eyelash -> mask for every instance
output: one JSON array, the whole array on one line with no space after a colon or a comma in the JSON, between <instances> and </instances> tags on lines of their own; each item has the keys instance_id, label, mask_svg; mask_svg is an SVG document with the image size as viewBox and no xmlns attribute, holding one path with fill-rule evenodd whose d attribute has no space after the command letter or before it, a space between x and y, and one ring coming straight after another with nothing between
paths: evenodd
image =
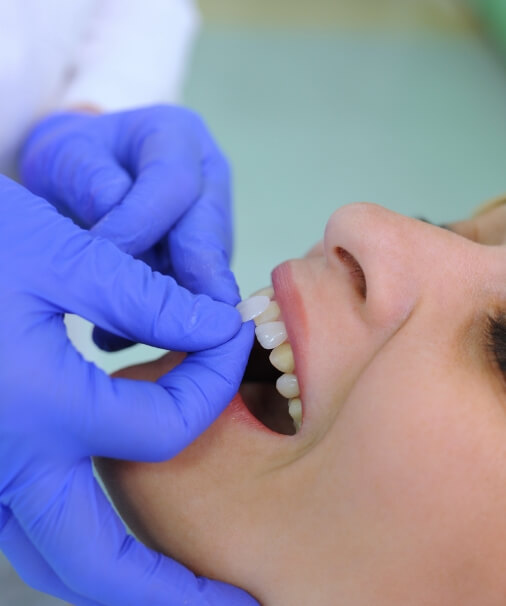
<instances>
[{"instance_id":1,"label":"eyelash","mask_svg":"<svg viewBox=\"0 0 506 606\"><path fill-rule=\"evenodd\" d=\"M502 375L506 384L506 314L494 315L496 316L489 315L488 318L486 333L486 342L488 351L493 355L495 363Z\"/></svg>"}]
</instances>

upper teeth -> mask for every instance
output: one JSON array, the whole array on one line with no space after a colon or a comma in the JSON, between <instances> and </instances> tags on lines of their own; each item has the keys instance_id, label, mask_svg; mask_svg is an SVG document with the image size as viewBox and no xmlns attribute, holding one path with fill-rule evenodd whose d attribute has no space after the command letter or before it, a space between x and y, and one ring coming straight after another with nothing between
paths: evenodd
<instances>
[{"instance_id":1,"label":"upper teeth","mask_svg":"<svg viewBox=\"0 0 506 606\"><path fill-rule=\"evenodd\" d=\"M256 296L264 295L268 297L270 299L272 299L274 295L274 290L272 286L268 286L257 291L252 294L251 297Z\"/></svg>"},{"instance_id":2,"label":"upper teeth","mask_svg":"<svg viewBox=\"0 0 506 606\"><path fill-rule=\"evenodd\" d=\"M286 373L293 373L294 369L294 361L293 352L291 346L287 341L272 350L269 356L269 360L274 367L280 371Z\"/></svg>"},{"instance_id":3,"label":"upper teeth","mask_svg":"<svg viewBox=\"0 0 506 606\"><path fill-rule=\"evenodd\" d=\"M263 315L270 304L269 296L261 295L259 296L253 296L237 304L236 308L240 312L243 322L246 322Z\"/></svg>"},{"instance_id":4,"label":"upper teeth","mask_svg":"<svg viewBox=\"0 0 506 606\"><path fill-rule=\"evenodd\" d=\"M293 399L289 400L289 413L294 421L296 432L300 429L302 422L302 406L301 401L298 397Z\"/></svg>"},{"instance_id":5,"label":"upper teeth","mask_svg":"<svg viewBox=\"0 0 506 606\"><path fill-rule=\"evenodd\" d=\"M269 301L268 305L263 312L256 316L254 320L256 325L265 324L265 323L277 320L280 316L280 310L279 306L276 301Z\"/></svg>"},{"instance_id":6,"label":"upper teeth","mask_svg":"<svg viewBox=\"0 0 506 606\"><path fill-rule=\"evenodd\" d=\"M273 349L284 342L286 340L287 336L286 328L284 322L280 321L272 321L256 326L255 333L260 344L265 349Z\"/></svg>"},{"instance_id":7,"label":"upper teeth","mask_svg":"<svg viewBox=\"0 0 506 606\"><path fill-rule=\"evenodd\" d=\"M284 322L280 319L281 311L276 301L272 300L274 293L273 287L267 287L256 292L248 299L239 303L237 307L241 313L244 322L254 318L256 326L255 331L257 339L263 348L272 350L269 358L274 367L284 373L277 379L276 386L279 393L288 399L288 411L293 420L296 431L300 429L302 422L302 405L299 397L300 393L297 376L293 373L295 368L293 353L291 346L287 341L287 334Z\"/></svg>"},{"instance_id":8,"label":"upper teeth","mask_svg":"<svg viewBox=\"0 0 506 606\"><path fill-rule=\"evenodd\" d=\"M299 387L297 378L295 374L283 374L277 379L276 386L280 394L289 399L294 398L300 395Z\"/></svg>"}]
</instances>

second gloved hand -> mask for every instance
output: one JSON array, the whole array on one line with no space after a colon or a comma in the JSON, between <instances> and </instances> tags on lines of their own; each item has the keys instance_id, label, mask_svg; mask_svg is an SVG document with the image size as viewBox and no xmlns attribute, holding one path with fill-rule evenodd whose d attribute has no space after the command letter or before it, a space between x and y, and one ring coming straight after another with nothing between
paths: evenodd
<instances>
[{"instance_id":1,"label":"second gloved hand","mask_svg":"<svg viewBox=\"0 0 506 606\"><path fill-rule=\"evenodd\" d=\"M109 239L125 252L141 258L153 269L174 277L183 286L195 293L205 293L217 300L233 304L239 301L238 289L229 266L232 249L232 230L230 176L227 162L200 118L188 109L171 106L155 106L136 110L100 115L72 112L53 114L41 121L28 137L22 152L20 170L24 184L33 192L46 198L62 212L93 233ZM126 346L129 342L100 331L95 331L94 339L101 348L112 350Z\"/></svg>"}]
</instances>

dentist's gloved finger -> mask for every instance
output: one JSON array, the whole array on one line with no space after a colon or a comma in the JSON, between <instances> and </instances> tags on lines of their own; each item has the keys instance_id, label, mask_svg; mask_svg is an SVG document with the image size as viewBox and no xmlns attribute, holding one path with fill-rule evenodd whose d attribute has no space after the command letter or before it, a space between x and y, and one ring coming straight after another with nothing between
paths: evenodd
<instances>
[{"instance_id":1,"label":"dentist's gloved finger","mask_svg":"<svg viewBox=\"0 0 506 606\"><path fill-rule=\"evenodd\" d=\"M229 170L225 159L218 152L206 161L204 169L204 189L199 199L180 220L169 234L170 252L174 274L178 282L193 292L205 293L215 299L235 305L240 299L237 285L230 267L233 243L232 214Z\"/></svg>"},{"instance_id":2,"label":"dentist's gloved finger","mask_svg":"<svg viewBox=\"0 0 506 606\"><path fill-rule=\"evenodd\" d=\"M22 515L16 514L27 535L49 564L67 586L76 593L108 606L166 606L170 604L205 604L204 600L198 601L198 582L194 575L179 564L149 549L127 534L123 525L94 478L89 460L83 460L65 477L61 477L61 486L42 508L28 504L22 510Z\"/></svg>"},{"instance_id":3,"label":"dentist's gloved finger","mask_svg":"<svg viewBox=\"0 0 506 606\"><path fill-rule=\"evenodd\" d=\"M113 241L122 250L135 256L147 250L162 238L195 201L198 197L201 189L201 161L198 148L190 139L174 141L169 136L153 135L144 141L139 157L132 169L135 175L134 184L121 203L114 207L92 228L92 232Z\"/></svg>"},{"instance_id":4,"label":"dentist's gloved finger","mask_svg":"<svg viewBox=\"0 0 506 606\"><path fill-rule=\"evenodd\" d=\"M46 593L77 606L104 606L97 602L83 597L70 590L55 573L29 539L13 515L11 514L8 520L0 531L0 548L19 576L26 584L38 591Z\"/></svg>"},{"instance_id":5,"label":"dentist's gloved finger","mask_svg":"<svg viewBox=\"0 0 506 606\"><path fill-rule=\"evenodd\" d=\"M92 338L95 345L105 352L115 352L123 350L136 344L136 343L128 339L116 335L97 326L94 326L92 333Z\"/></svg>"},{"instance_id":6,"label":"dentist's gloved finger","mask_svg":"<svg viewBox=\"0 0 506 606\"><path fill-rule=\"evenodd\" d=\"M128 173L103 146L99 146L84 134L74 137L61 145L49 147L46 138L53 135L49 133L30 146L22 161L21 172L23 181L31 191L49 200L64 213L78 219L81 224L88 228L95 224L101 217L122 200L132 186L132 179ZM48 149L52 149L52 153L48 153Z\"/></svg>"},{"instance_id":7,"label":"dentist's gloved finger","mask_svg":"<svg viewBox=\"0 0 506 606\"><path fill-rule=\"evenodd\" d=\"M37 290L39 298L44 298L55 305L59 311L75 313L111 332L129 340L181 351L195 351L215 346L228 340L237 332L241 324L240 315L234 308L203 295L196 296L180 286L171 278L152 271L147 265L122 252L112 243L101 238L94 238L88 233L56 214L48 211L50 221L40 227L47 228L48 236L48 256L52 261L49 275L45 264L38 273Z\"/></svg>"},{"instance_id":8,"label":"dentist's gloved finger","mask_svg":"<svg viewBox=\"0 0 506 606\"><path fill-rule=\"evenodd\" d=\"M198 437L219 415L232 400L240 385L252 346L254 335L254 327L251 322L243 325L238 334L228 342L218 347L187 356L181 364L163 376L155 383L119 378L111 378L97 368L93 380L94 389L89 399L84 421L82 415L70 420L69 435L75 435L80 447L80 453L111 458L151 462L169 460ZM77 391L90 382L90 367L83 367L83 372L72 380L73 389Z\"/></svg>"},{"instance_id":9,"label":"dentist's gloved finger","mask_svg":"<svg viewBox=\"0 0 506 606\"><path fill-rule=\"evenodd\" d=\"M169 258L167 236L153 247L147 251L139 258L149 266L153 270L163 274L173 276L172 265ZM92 338L96 346L102 350L108 352L115 352L123 350L136 344L132 341L118 336L95 325L92 334Z\"/></svg>"}]
</instances>

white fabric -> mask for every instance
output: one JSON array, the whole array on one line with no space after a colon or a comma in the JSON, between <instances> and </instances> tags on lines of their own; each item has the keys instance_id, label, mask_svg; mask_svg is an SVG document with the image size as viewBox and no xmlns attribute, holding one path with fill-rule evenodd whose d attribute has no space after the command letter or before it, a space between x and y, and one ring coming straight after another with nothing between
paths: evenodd
<instances>
[{"instance_id":1,"label":"white fabric","mask_svg":"<svg viewBox=\"0 0 506 606\"><path fill-rule=\"evenodd\" d=\"M53 109L82 104L95 105L106 111L110 111L156 103L178 101L186 59L198 24L198 13L193 0L0 0L0 173L16 177L16 159L21 144L30 127L40 116Z\"/></svg>"}]
</instances>

